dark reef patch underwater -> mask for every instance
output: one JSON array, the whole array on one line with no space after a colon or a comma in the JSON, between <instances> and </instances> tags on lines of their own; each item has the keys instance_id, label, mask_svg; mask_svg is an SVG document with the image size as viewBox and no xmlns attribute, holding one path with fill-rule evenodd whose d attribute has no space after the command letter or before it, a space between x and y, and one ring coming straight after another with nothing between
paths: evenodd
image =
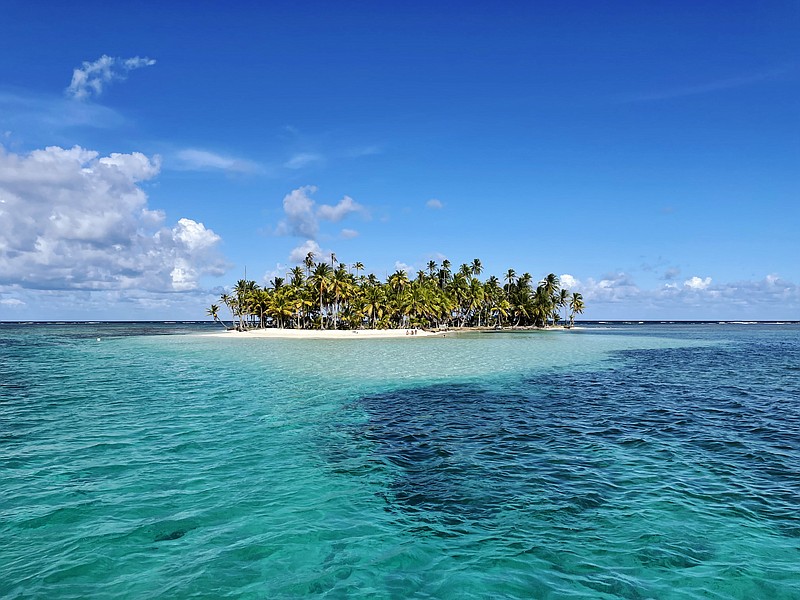
<instances>
[{"instance_id":1,"label":"dark reef patch underwater","mask_svg":"<svg viewBox=\"0 0 800 600\"><path fill-rule=\"evenodd\" d=\"M798 341L757 342L709 347L617 351L618 365L597 371L551 372L532 377L480 383L437 384L366 396L354 405L367 413L367 421L348 427L355 440L368 440L393 474L385 496L387 508L424 524L416 530L444 537L499 528L513 539L526 533L533 541L538 529L549 528L564 533L554 546L532 544L528 551L552 557L555 563L567 540L574 551L595 543L602 552L626 554L627 569L675 570L708 567L747 573L753 564L737 564L724 549L732 540L716 540L720 531L734 532L739 522L742 551L748 550L747 531L757 523L771 535L796 539L800 530L800 382L793 372L800 361ZM786 581L786 595L779 584L765 580L758 589L772 597L800 597L800 576L787 571L775 577ZM645 585L612 591L622 597L649 597ZM788 549L787 560L800 559L799 545Z\"/></svg>"}]
</instances>

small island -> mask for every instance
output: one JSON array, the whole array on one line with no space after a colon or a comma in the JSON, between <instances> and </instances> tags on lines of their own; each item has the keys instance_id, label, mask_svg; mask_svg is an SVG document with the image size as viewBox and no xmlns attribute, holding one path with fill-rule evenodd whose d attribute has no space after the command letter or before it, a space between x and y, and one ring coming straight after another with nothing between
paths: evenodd
<instances>
[{"instance_id":1,"label":"small island","mask_svg":"<svg viewBox=\"0 0 800 600\"><path fill-rule=\"evenodd\" d=\"M557 275L550 273L535 285L532 275L526 272L518 277L514 269L508 269L501 282L496 276L480 279L483 269L480 258L461 265L455 272L448 260L428 262L427 269L418 271L412 280L404 270L398 270L381 282L374 274L363 274L364 266L360 261L349 265L337 261L335 254L330 254L330 261L315 262L313 253L308 253L302 265L291 268L286 278L276 277L264 288L252 280L240 279L230 294L223 294L220 300L230 311L231 325L226 324L220 315L220 305L212 304L206 313L229 330L242 331L261 330L302 331L322 332L347 331L377 338L380 331L392 335L428 335L450 330L521 328L573 327L575 315L583 313L585 307L582 295L562 287Z\"/></svg>"}]
</instances>

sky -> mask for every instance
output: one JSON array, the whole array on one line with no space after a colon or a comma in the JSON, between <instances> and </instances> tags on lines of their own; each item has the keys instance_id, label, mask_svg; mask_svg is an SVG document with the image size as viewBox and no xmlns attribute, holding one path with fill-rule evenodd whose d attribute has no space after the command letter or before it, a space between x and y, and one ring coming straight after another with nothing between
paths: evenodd
<instances>
[{"instance_id":1,"label":"sky","mask_svg":"<svg viewBox=\"0 0 800 600\"><path fill-rule=\"evenodd\" d=\"M585 319L800 320L800 2L789 1L557 3L381 2L167 2L136 7L106 2L63 3L4 0L0 58L0 320L195 320L241 277L266 285L311 252L350 263L359 261L381 278L401 268L413 275L431 260L459 265L480 257L487 275L530 272L536 280L551 272L586 299Z\"/></svg>"}]
</instances>

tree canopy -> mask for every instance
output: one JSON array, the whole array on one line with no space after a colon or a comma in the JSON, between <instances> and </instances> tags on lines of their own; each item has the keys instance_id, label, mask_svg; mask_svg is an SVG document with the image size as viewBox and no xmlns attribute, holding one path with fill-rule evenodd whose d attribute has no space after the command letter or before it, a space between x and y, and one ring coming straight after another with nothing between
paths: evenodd
<instances>
[{"instance_id":1,"label":"tree canopy","mask_svg":"<svg viewBox=\"0 0 800 600\"><path fill-rule=\"evenodd\" d=\"M562 288L558 277L550 272L535 284L532 275L526 272L518 276L514 269L508 269L501 280L493 275L481 281L482 263L478 258L454 270L447 259L440 265L431 261L411 279L405 270L397 270L381 282L374 274L362 274L364 263L356 262L349 266L333 257L317 263L310 253L302 265L287 271L286 278L276 277L267 286L261 287L255 281L239 280L229 294L223 294L219 300L230 310L235 326L242 329L267 327L352 329L363 328L519 327L526 326L543 327L563 322L572 326L576 314L582 313L585 307L581 294ZM217 319L219 306L213 305L207 313Z\"/></svg>"}]
</instances>

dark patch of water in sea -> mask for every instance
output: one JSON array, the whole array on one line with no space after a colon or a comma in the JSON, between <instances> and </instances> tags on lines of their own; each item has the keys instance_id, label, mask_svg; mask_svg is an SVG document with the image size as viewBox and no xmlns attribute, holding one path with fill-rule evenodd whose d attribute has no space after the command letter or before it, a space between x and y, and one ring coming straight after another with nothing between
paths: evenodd
<instances>
[{"instance_id":1,"label":"dark patch of water in sea","mask_svg":"<svg viewBox=\"0 0 800 600\"><path fill-rule=\"evenodd\" d=\"M372 444L374 451L395 472L385 496L390 509L413 514L415 518L453 524L488 520L504 510L531 510L538 518L562 524L575 523L574 516L625 501L629 495L668 493L677 502L702 503L739 516L763 519L793 538L800 529L793 508L800 504L800 383L786 373L800 358L797 344L780 346L752 343L725 346L622 351L616 368L593 372L553 372L504 383L435 385L366 396L356 403L369 416L366 423L348 426L351 438ZM679 558L649 556L648 561L696 560L690 553Z\"/></svg>"}]
</instances>

